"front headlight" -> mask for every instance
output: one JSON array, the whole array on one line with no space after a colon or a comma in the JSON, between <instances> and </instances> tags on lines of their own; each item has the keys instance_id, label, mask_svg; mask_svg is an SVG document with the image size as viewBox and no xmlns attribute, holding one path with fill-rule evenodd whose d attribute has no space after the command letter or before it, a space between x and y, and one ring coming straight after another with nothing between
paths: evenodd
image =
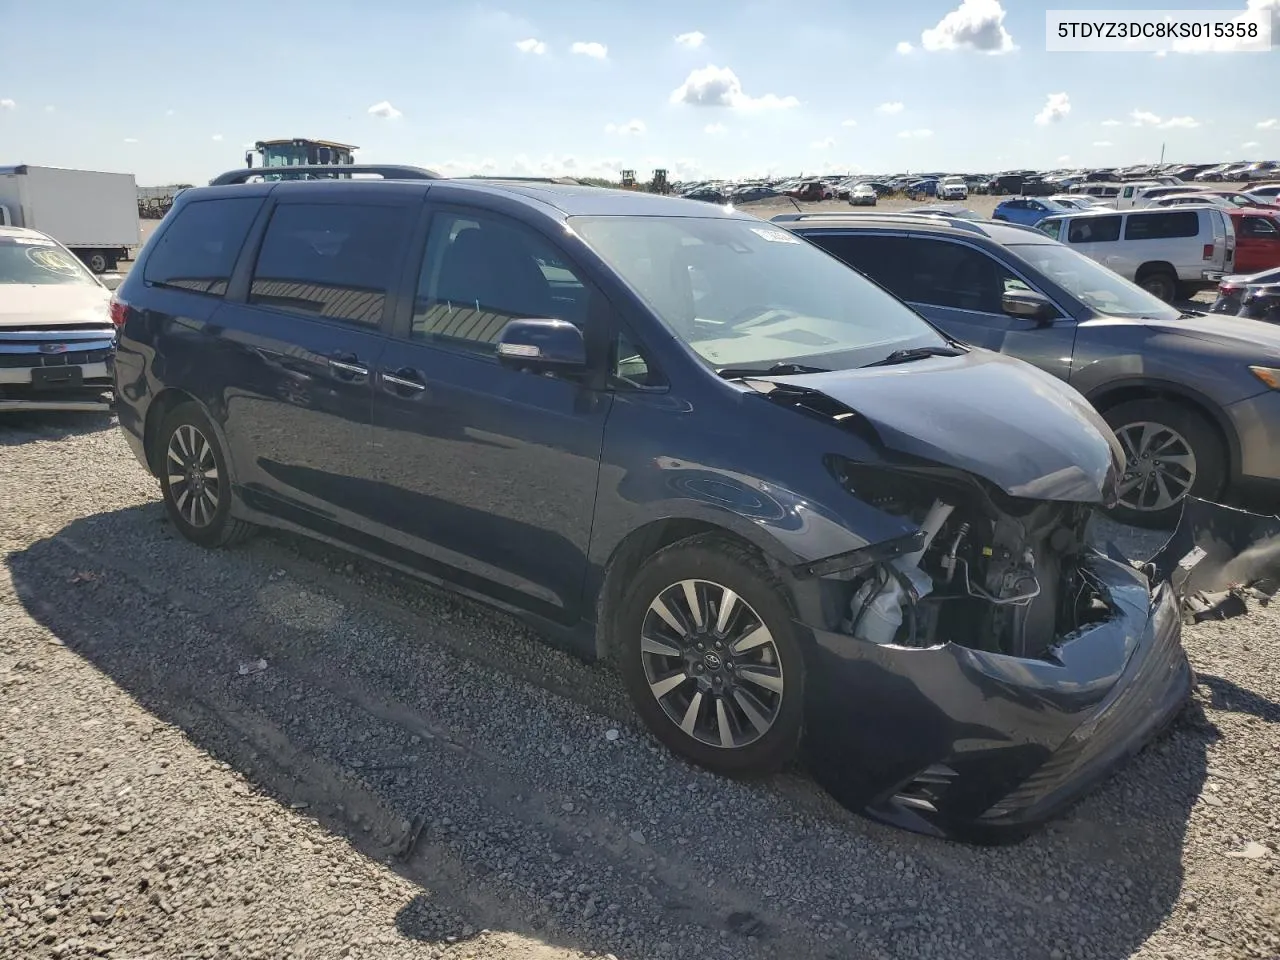
<instances>
[{"instance_id":1,"label":"front headlight","mask_svg":"<svg viewBox=\"0 0 1280 960\"><path fill-rule=\"evenodd\" d=\"M1268 387L1276 390L1280 390L1280 368L1255 365L1250 365L1249 369L1251 373Z\"/></svg>"}]
</instances>

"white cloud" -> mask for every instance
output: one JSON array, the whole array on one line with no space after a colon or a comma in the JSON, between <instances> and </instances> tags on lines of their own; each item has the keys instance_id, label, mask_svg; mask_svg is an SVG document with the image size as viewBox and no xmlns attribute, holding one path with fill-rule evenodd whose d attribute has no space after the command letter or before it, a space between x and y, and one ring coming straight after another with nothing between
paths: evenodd
<instances>
[{"instance_id":1,"label":"white cloud","mask_svg":"<svg viewBox=\"0 0 1280 960\"><path fill-rule=\"evenodd\" d=\"M1121 121L1113 119L1108 119L1101 122L1101 126L1108 127L1116 127L1122 125Z\"/></svg>"},{"instance_id":2,"label":"white cloud","mask_svg":"<svg viewBox=\"0 0 1280 960\"><path fill-rule=\"evenodd\" d=\"M1110 147L1113 145L1111 141L1099 140L1092 143L1093 147L1101 148Z\"/></svg>"},{"instance_id":3,"label":"white cloud","mask_svg":"<svg viewBox=\"0 0 1280 960\"><path fill-rule=\"evenodd\" d=\"M1134 126L1158 126L1161 122L1161 118L1157 115L1148 111L1143 111L1135 109L1130 114L1131 119Z\"/></svg>"},{"instance_id":4,"label":"white cloud","mask_svg":"<svg viewBox=\"0 0 1280 960\"><path fill-rule=\"evenodd\" d=\"M669 99L671 103L681 103L704 107L727 107L744 111L793 108L799 105L799 100L793 96L779 96L771 93L758 97L752 97L746 94L739 79L732 69L709 65L691 72L682 85L672 92Z\"/></svg>"},{"instance_id":5,"label":"white cloud","mask_svg":"<svg viewBox=\"0 0 1280 960\"><path fill-rule=\"evenodd\" d=\"M1130 114L1133 126L1141 127L1148 126L1163 129L1194 129L1201 126L1201 122L1190 116L1182 116L1172 117L1166 120L1149 111L1143 111L1135 109Z\"/></svg>"},{"instance_id":6,"label":"white cloud","mask_svg":"<svg viewBox=\"0 0 1280 960\"><path fill-rule=\"evenodd\" d=\"M527 38L514 44L519 51L536 55L541 55L546 53L547 49L547 44L535 38Z\"/></svg>"},{"instance_id":7,"label":"white cloud","mask_svg":"<svg viewBox=\"0 0 1280 960\"><path fill-rule=\"evenodd\" d=\"M1262 130L1268 130L1277 128L1280 124L1280 119L1272 118L1257 122L1256 128Z\"/></svg>"},{"instance_id":8,"label":"white cloud","mask_svg":"<svg viewBox=\"0 0 1280 960\"><path fill-rule=\"evenodd\" d=\"M889 115L895 115L901 113L904 109L904 103L895 101L882 103L875 108L877 113Z\"/></svg>"},{"instance_id":9,"label":"white cloud","mask_svg":"<svg viewBox=\"0 0 1280 960\"><path fill-rule=\"evenodd\" d=\"M947 50L967 49L989 54L1000 54L1010 52L1016 49L1012 38L1003 24L1006 13L998 0L963 0L958 8L950 12L933 28L924 30L921 36L921 44L925 50L933 52Z\"/></svg>"},{"instance_id":10,"label":"white cloud","mask_svg":"<svg viewBox=\"0 0 1280 960\"><path fill-rule=\"evenodd\" d=\"M704 132L713 135L718 135L726 133L728 128L724 124L718 123L713 123L704 127Z\"/></svg>"},{"instance_id":11,"label":"white cloud","mask_svg":"<svg viewBox=\"0 0 1280 960\"><path fill-rule=\"evenodd\" d=\"M856 127L858 125L856 120L852 119L847 119L841 122L841 126L848 128Z\"/></svg>"},{"instance_id":12,"label":"white cloud","mask_svg":"<svg viewBox=\"0 0 1280 960\"><path fill-rule=\"evenodd\" d=\"M223 136L220 132L215 134L210 138L214 141L223 141Z\"/></svg>"},{"instance_id":13,"label":"white cloud","mask_svg":"<svg viewBox=\"0 0 1280 960\"><path fill-rule=\"evenodd\" d=\"M47 113L52 113L56 112L56 107L53 105L46 105L43 110Z\"/></svg>"},{"instance_id":14,"label":"white cloud","mask_svg":"<svg viewBox=\"0 0 1280 960\"><path fill-rule=\"evenodd\" d=\"M380 118L392 120L400 118L403 114L388 101L384 100L369 107L367 111L370 115Z\"/></svg>"},{"instance_id":15,"label":"white cloud","mask_svg":"<svg viewBox=\"0 0 1280 960\"><path fill-rule=\"evenodd\" d=\"M622 124L608 123L605 127L605 132L610 134L631 135L643 135L646 131L646 125L640 119L632 119L631 121Z\"/></svg>"},{"instance_id":16,"label":"white cloud","mask_svg":"<svg viewBox=\"0 0 1280 960\"><path fill-rule=\"evenodd\" d=\"M816 150L827 150L833 148L836 142L834 137L828 137L821 140L814 141L810 143L810 148Z\"/></svg>"},{"instance_id":17,"label":"white cloud","mask_svg":"<svg viewBox=\"0 0 1280 960\"><path fill-rule=\"evenodd\" d=\"M1199 121L1190 116L1180 116L1171 118L1160 124L1161 129L1194 129L1201 125Z\"/></svg>"},{"instance_id":18,"label":"white cloud","mask_svg":"<svg viewBox=\"0 0 1280 960\"><path fill-rule=\"evenodd\" d=\"M1061 121L1070 113L1071 107L1068 94L1063 92L1049 94L1043 109L1033 118L1036 125L1047 125Z\"/></svg>"},{"instance_id":19,"label":"white cloud","mask_svg":"<svg viewBox=\"0 0 1280 960\"><path fill-rule=\"evenodd\" d=\"M904 130L899 132L897 136L903 139L925 139L933 136L933 131L929 129L919 128L918 129Z\"/></svg>"},{"instance_id":20,"label":"white cloud","mask_svg":"<svg viewBox=\"0 0 1280 960\"><path fill-rule=\"evenodd\" d=\"M693 49L702 46L706 38L705 34L697 30L677 35L674 39L676 43L687 48Z\"/></svg>"},{"instance_id":21,"label":"white cloud","mask_svg":"<svg viewBox=\"0 0 1280 960\"><path fill-rule=\"evenodd\" d=\"M603 44L596 42L574 42L571 46L571 53L587 56L596 59L604 60L607 56L607 47Z\"/></svg>"},{"instance_id":22,"label":"white cloud","mask_svg":"<svg viewBox=\"0 0 1280 960\"><path fill-rule=\"evenodd\" d=\"M1060 164L1064 164L1069 163L1071 159L1069 155L1059 155L1056 162Z\"/></svg>"},{"instance_id":23,"label":"white cloud","mask_svg":"<svg viewBox=\"0 0 1280 960\"><path fill-rule=\"evenodd\" d=\"M1260 143L1256 141L1249 141L1241 144L1241 150L1250 150L1258 148L1260 145Z\"/></svg>"},{"instance_id":24,"label":"white cloud","mask_svg":"<svg viewBox=\"0 0 1280 960\"><path fill-rule=\"evenodd\" d=\"M129 144L135 144L139 142L137 138L129 137L125 137L127 138L123 138L123 142Z\"/></svg>"},{"instance_id":25,"label":"white cloud","mask_svg":"<svg viewBox=\"0 0 1280 960\"><path fill-rule=\"evenodd\" d=\"M904 41L900 41L895 48L896 52L901 55L907 55L913 52L914 48L910 42Z\"/></svg>"},{"instance_id":26,"label":"white cloud","mask_svg":"<svg viewBox=\"0 0 1280 960\"><path fill-rule=\"evenodd\" d=\"M0 109L11 110L16 109L16 102L10 98L0 99Z\"/></svg>"}]
</instances>

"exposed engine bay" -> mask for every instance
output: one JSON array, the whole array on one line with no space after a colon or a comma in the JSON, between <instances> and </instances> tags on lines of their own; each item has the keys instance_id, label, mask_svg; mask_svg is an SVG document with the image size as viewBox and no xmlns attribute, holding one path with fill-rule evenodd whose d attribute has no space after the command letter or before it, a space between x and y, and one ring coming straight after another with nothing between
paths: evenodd
<instances>
[{"instance_id":1,"label":"exposed engine bay","mask_svg":"<svg viewBox=\"0 0 1280 960\"><path fill-rule=\"evenodd\" d=\"M1088 548L1088 525L1093 512L1091 505L1012 498L973 477L957 475L956 471L876 467L844 462L836 468L843 484L861 500L889 514L920 525L924 542L912 552L845 572L849 580L848 616L843 631L869 642L927 648L949 642L975 649L1021 657L1040 657L1063 636L1109 616L1104 590L1081 561Z\"/></svg>"}]
</instances>

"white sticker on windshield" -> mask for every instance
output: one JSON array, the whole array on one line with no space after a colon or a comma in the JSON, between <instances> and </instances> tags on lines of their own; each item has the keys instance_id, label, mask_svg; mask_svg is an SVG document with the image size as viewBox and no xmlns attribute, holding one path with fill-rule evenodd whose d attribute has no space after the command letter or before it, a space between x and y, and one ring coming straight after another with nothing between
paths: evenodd
<instances>
[{"instance_id":1,"label":"white sticker on windshield","mask_svg":"<svg viewBox=\"0 0 1280 960\"><path fill-rule=\"evenodd\" d=\"M751 231L766 241L780 243L792 243L797 244L801 242L798 238L786 231L776 229L750 228Z\"/></svg>"}]
</instances>

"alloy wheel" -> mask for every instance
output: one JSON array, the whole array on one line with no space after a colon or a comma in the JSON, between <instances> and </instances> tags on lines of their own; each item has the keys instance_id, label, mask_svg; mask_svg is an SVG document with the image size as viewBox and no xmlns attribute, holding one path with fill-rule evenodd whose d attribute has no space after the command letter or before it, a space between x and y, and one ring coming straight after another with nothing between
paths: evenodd
<instances>
[{"instance_id":1,"label":"alloy wheel","mask_svg":"<svg viewBox=\"0 0 1280 960\"><path fill-rule=\"evenodd\" d=\"M222 492L221 480L212 446L200 430L191 424L182 424L172 433L167 449L166 465L169 494L180 516L194 528L206 528L213 520L219 505Z\"/></svg>"},{"instance_id":2,"label":"alloy wheel","mask_svg":"<svg viewBox=\"0 0 1280 960\"><path fill-rule=\"evenodd\" d=\"M1190 444L1180 433L1163 424L1145 421L1122 425L1115 432L1125 452L1127 462L1119 489L1119 501L1125 507L1142 512L1156 512L1173 506L1189 493L1197 477L1196 457Z\"/></svg>"},{"instance_id":3,"label":"alloy wheel","mask_svg":"<svg viewBox=\"0 0 1280 960\"><path fill-rule=\"evenodd\" d=\"M742 748L764 736L777 720L784 695L784 678L780 655L772 634L756 611L731 589L707 580L685 579L666 587L649 605L641 626L641 656L645 677L651 692L669 719L687 735L704 744L725 749Z\"/></svg>"}]
</instances>

